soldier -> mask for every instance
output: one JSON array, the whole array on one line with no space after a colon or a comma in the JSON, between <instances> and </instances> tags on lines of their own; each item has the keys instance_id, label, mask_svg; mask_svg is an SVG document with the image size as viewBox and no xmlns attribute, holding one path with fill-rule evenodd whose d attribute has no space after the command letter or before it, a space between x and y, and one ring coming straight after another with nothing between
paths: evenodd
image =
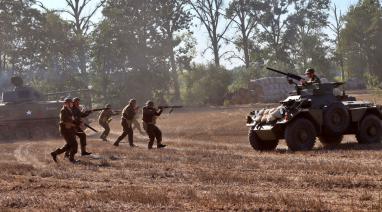
<instances>
[{"instance_id":1,"label":"soldier","mask_svg":"<svg viewBox=\"0 0 382 212\"><path fill-rule=\"evenodd\" d=\"M72 99L68 98L64 99L64 104L60 112L60 117L59 130L61 134L64 138L66 143L63 147L58 149L53 152L51 152L51 155L54 161L57 162L57 156L65 152L69 152L69 160L73 163L75 162L74 157L74 156L77 152L78 145L75 136L75 127L73 115L71 108L73 104L73 103Z\"/></svg>"},{"instance_id":2,"label":"soldier","mask_svg":"<svg viewBox=\"0 0 382 212\"><path fill-rule=\"evenodd\" d=\"M110 129L109 123L110 123L112 115L113 116L119 114L119 112L116 112L111 109L111 105L109 104L108 103L105 107L106 109L101 112L98 118L98 121L100 125L104 128L104 130L100 137L103 141L107 142L107 136L109 135Z\"/></svg>"},{"instance_id":3,"label":"soldier","mask_svg":"<svg viewBox=\"0 0 382 212\"><path fill-rule=\"evenodd\" d=\"M122 118L121 123L123 128L123 132L121 136L120 135L116 141L115 140L114 146L119 146L120 141L124 139L126 136L127 134L128 138L129 144L131 147L136 147L136 146L133 142L133 134L132 123L134 118L136 114L136 100L134 99L130 99L129 102L129 104L123 109L122 114Z\"/></svg>"},{"instance_id":4,"label":"soldier","mask_svg":"<svg viewBox=\"0 0 382 212\"><path fill-rule=\"evenodd\" d=\"M73 105L72 110L76 126L76 134L80 139L81 151L81 155L83 156L90 155L91 153L86 151L86 133L81 129L82 119L90 115L92 111L88 111L82 112L80 108L80 99L77 97L73 99Z\"/></svg>"},{"instance_id":5,"label":"soldier","mask_svg":"<svg viewBox=\"0 0 382 212\"><path fill-rule=\"evenodd\" d=\"M160 130L156 125L156 118L162 114L163 110L162 108L157 109L154 107L154 103L152 101L148 101L145 107L143 107L143 125L148 135L150 140L149 139L148 149L152 149L154 142L155 138L157 141L157 148L163 148L167 146L163 144L162 143L162 134Z\"/></svg>"},{"instance_id":6,"label":"soldier","mask_svg":"<svg viewBox=\"0 0 382 212\"><path fill-rule=\"evenodd\" d=\"M302 85L321 84L321 80L315 75L315 70L312 68L308 68L305 73L306 77L307 75L308 80L302 80Z\"/></svg>"}]
</instances>

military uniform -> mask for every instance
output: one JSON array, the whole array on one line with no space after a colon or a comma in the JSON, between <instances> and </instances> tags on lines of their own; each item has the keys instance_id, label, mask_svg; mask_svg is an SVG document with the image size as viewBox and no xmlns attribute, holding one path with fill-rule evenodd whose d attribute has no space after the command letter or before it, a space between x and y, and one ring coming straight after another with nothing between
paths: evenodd
<instances>
[{"instance_id":1,"label":"military uniform","mask_svg":"<svg viewBox=\"0 0 382 212\"><path fill-rule=\"evenodd\" d=\"M136 112L135 108L131 105L130 104L124 108L122 112L122 117L121 124L123 128L123 132L121 136L120 135L114 144L116 146L118 146L121 140L123 140L127 135L128 137L129 145L133 147L135 146L133 142L133 134L132 123L134 118L136 114Z\"/></svg>"},{"instance_id":2,"label":"military uniform","mask_svg":"<svg viewBox=\"0 0 382 212\"><path fill-rule=\"evenodd\" d=\"M86 144L87 146L86 137L86 133L81 129L81 125L82 121L81 119L86 117L90 115L91 111L83 112L78 107L74 106L73 105L72 111L74 118L76 126L75 131L76 129L76 136L78 136L80 138L81 152L82 155L89 155L88 151L87 153L86 150Z\"/></svg>"},{"instance_id":3,"label":"military uniform","mask_svg":"<svg viewBox=\"0 0 382 212\"><path fill-rule=\"evenodd\" d=\"M320 84L321 82L320 78L315 75L306 82L309 84Z\"/></svg>"},{"instance_id":4,"label":"military uniform","mask_svg":"<svg viewBox=\"0 0 382 212\"><path fill-rule=\"evenodd\" d=\"M99 114L98 120L99 124L104 128L104 130L100 137L102 139L105 141L107 141L107 136L108 136L110 132L110 128L109 123L111 119L111 117L118 114L118 113L112 111L111 108L108 108L104 110Z\"/></svg>"},{"instance_id":5,"label":"military uniform","mask_svg":"<svg viewBox=\"0 0 382 212\"><path fill-rule=\"evenodd\" d=\"M51 154L53 158L57 163L56 156L63 153L68 151L68 156L70 161L74 162L74 156L77 152L78 145L75 136L75 127L73 115L72 111L68 108L67 107L63 107L60 112L60 119L59 130L61 134L64 138L66 142L66 143L63 147L58 149L51 153Z\"/></svg>"},{"instance_id":6,"label":"military uniform","mask_svg":"<svg viewBox=\"0 0 382 212\"><path fill-rule=\"evenodd\" d=\"M150 150L153 146L155 138L157 142L157 147L160 148L165 147L165 145L161 144L162 140L162 133L158 127L156 125L156 117L160 116L163 110L161 109L158 110L153 107L149 106L145 106L143 109L143 125L149 137L149 142L148 147Z\"/></svg>"}]
</instances>

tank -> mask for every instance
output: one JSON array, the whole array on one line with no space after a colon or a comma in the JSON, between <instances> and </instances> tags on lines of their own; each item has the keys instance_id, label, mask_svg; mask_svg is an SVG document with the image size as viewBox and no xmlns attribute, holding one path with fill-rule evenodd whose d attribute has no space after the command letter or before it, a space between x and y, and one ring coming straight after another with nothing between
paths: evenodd
<instances>
[{"instance_id":1,"label":"tank","mask_svg":"<svg viewBox=\"0 0 382 212\"><path fill-rule=\"evenodd\" d=\"M71 92L79 92L82 90L66 92L54 93L43 95L33 88L24 85L21 77L12 77L11 82L15 87L13 91L2 92L2 100L0 103L0 140L4 141L26 139L39 139L59 136L58 128L59 116L59 112L63 104L61 100L48 101L46 97L61 94L67 94Z\"/></svg>"},{"instance_id":2,"label":"tank","mask_svg":"<svg viewBox=\"0 0 382 212\"><path fill-rule=\"evenodd\" d=\"M363 101L357 101L356 98L346 95L345 91L339 89L344 83L335 82L329 83L312 84L303 86L295 83L295 91L290 94L286 99L280 102L280 106L276 108L253 111L247 116L247 125L249 128L249 141L251 145L255 150L264 151L274 150L281 139L285 139L288 148L293 151L310 150L314 147L317 137L324 146L340 144L344 135L355 135L358 142L362 144L381 143L382 129L381 125L382 113L382 107L371 102ZM288 81L291 82L290 74L281 72L288 77ZM297 79L297 77L291 79Z\"/></svg>"}]
</instances>

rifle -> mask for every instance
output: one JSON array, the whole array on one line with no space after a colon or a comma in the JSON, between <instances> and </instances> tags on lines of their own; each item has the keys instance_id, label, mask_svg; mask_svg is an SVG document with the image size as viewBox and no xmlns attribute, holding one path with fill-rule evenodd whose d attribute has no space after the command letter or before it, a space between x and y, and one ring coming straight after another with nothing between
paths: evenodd
<instances>
[{"instance_id":1,"label":"rifle","mask_svg":"<svg viewBox=\"0 0 382 212\"><path fill-rule=\"evenodd\" d=\"M83 123L84 125L85 126L93 131L97 133L98 131L89 125L90 124Z\"/></svg>"},{"instance_id":2,"label":"rifle","mask_svg":"<svg viewBox=\"0 0 382 212\"><path fill-rule=\"evenodd\" d=\"M183 106L176 105L178 106L158 106L159 109L170 109L169 114L173 112L174 108L175 109L183 108Z\"/></svg>"},{"instance_id":3,"label":"rifle","mask_svg":"<svg viewBox=\"0 0 382 212\"><path fill-rule=\"evenodd\" d=\"M287 76L287 78L293 79L299 81L303 80L304 78L301 77L295 74L290 73L286 73L269 67L265 68L267 69L274 72Z\"/></svg>"}]
</instances>

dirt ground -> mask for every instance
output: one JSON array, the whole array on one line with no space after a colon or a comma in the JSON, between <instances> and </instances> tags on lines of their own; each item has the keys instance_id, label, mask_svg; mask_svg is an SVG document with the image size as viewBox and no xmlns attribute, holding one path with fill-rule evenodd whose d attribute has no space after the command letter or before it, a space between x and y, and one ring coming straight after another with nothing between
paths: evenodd
<instances>
[{"instance_id":1,"label":"dirt ground","mask_svg":"<svg viewBox=\"0 0 382 212\"><path fill-rule=\"evenodd\" d=\"M71 164L61 156L57 165L49 157L50 152L64 143L62 139L39 141L25 141L0 143L0 211L16 210L37 211L67 210L86 211L153 211L161 210L184 211L227 210L277 210L382 211L382 145L358 145L353 136L347 136L339 147L328 149L322 148L318 140L314 151L290 153L282 140L275 152L255 152L248 143L244 118L253 107L210 108L188 108L175 111L170 115L165 112L158 122L163 131L164 142L169 148L147 150L147 137L135 132L135 138L138 148L130 148L125 141L117 148L98 139L99 135L89 132L88 143L88 150L97 154L90 157L77 157L81 162L75 165ZM113 120L113 127L110 139L114 141L120 131L119 120ZM357 95L363 98L375 97L378 103L382 103L379 95Z\"/></svg>"}]
</instances>

